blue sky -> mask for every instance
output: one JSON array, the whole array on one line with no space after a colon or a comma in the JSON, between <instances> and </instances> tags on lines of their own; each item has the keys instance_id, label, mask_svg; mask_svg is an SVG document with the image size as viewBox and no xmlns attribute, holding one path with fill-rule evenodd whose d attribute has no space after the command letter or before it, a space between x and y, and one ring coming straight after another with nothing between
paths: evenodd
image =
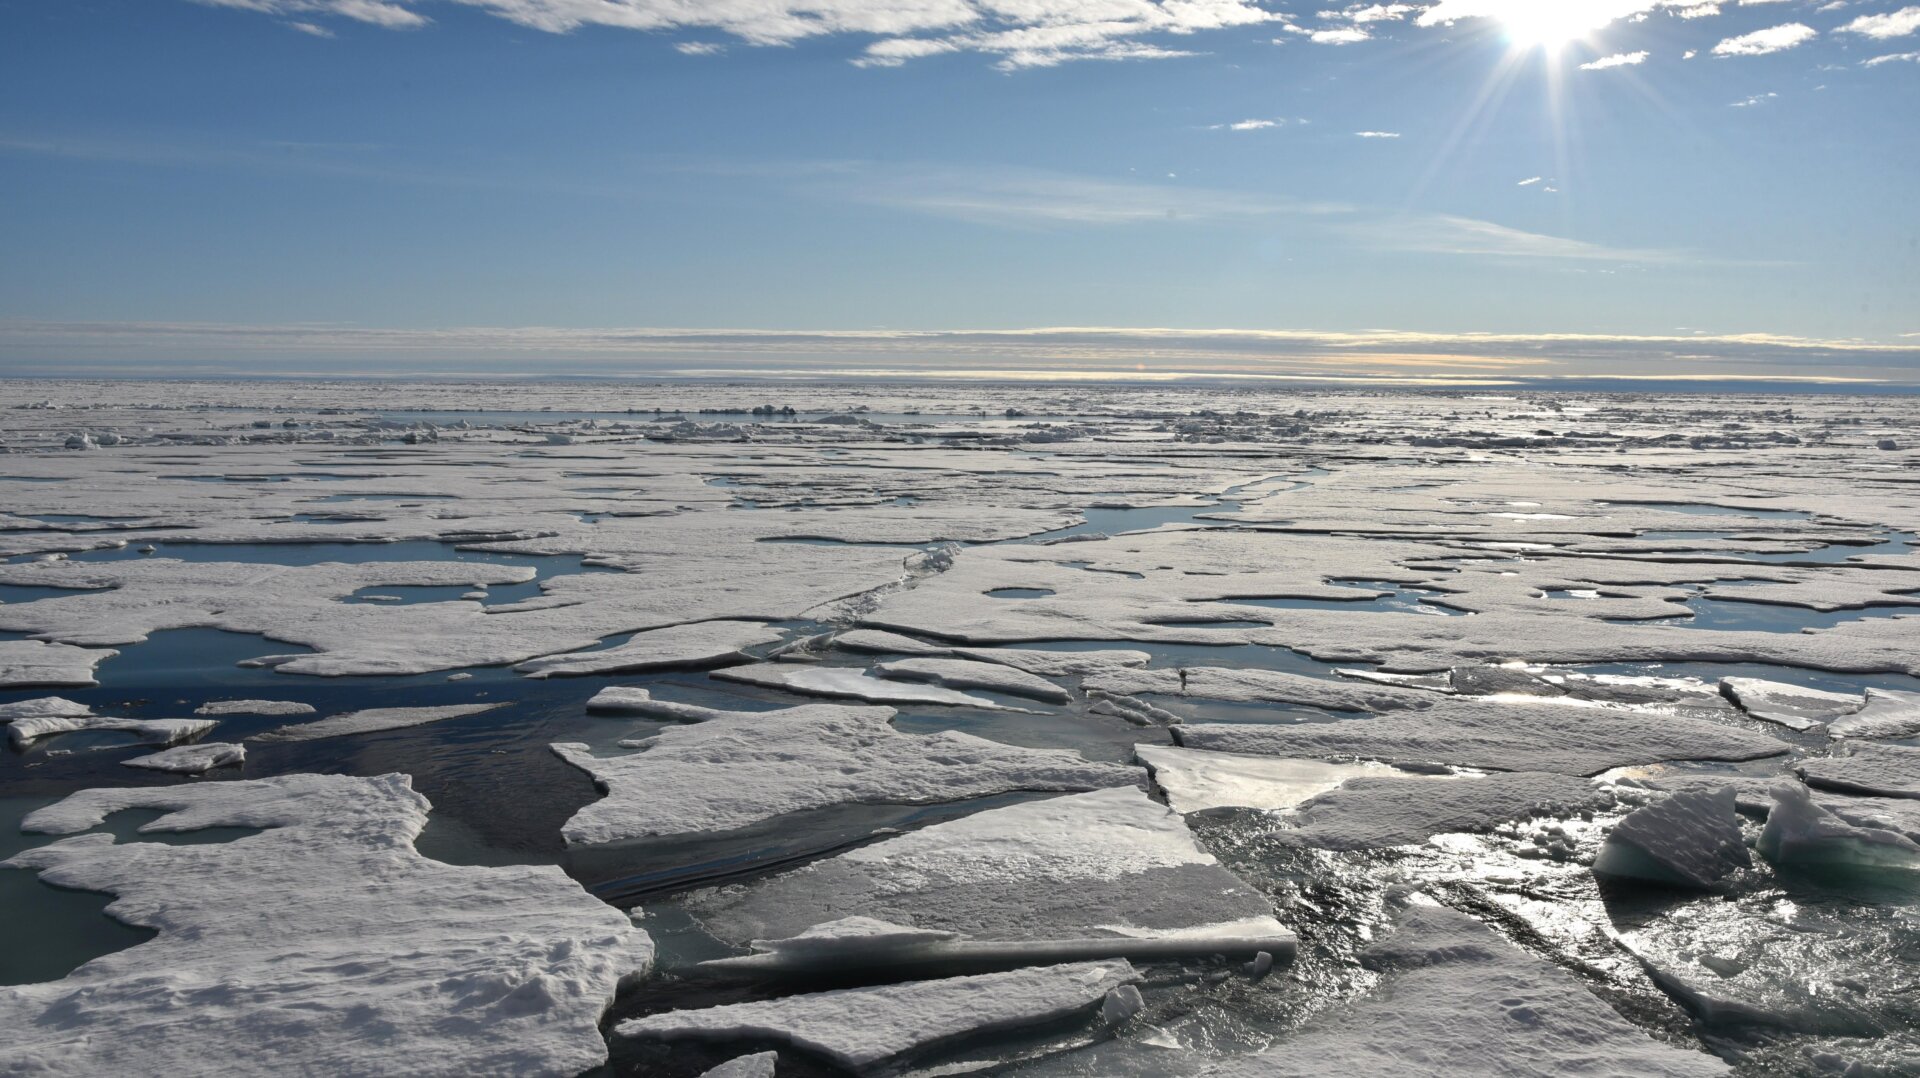
<instances>
[{"instance_id":1,"label":"blue sky","mask_svg":"<svg viewBox=\"0 0 1920 1078\"><path fill-rule=\"evenodd\" d=\"M908 0L0 0L0 372L177 373L221 369L460 372L898 368L1486 377L1627 374L1920 378L1920 5L1875 0L1425 0L1344 7L1261 0Z\"/></svg>"}]
</instances>

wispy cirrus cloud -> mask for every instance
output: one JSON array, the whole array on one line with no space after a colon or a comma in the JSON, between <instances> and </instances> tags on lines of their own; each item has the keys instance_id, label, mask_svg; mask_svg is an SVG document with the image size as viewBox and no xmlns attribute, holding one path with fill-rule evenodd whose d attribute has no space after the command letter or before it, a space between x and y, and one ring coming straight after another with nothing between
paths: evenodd
<instances>
[{"instance_id":1,"label":"wispy cirrus cloud","mask_svg":"<svg viewBox=\"0 0 1920 1078\"><path fill-rule=\"evenodd\" d=\"M1714 46L1712 54L1723 57L1767 55L1792 49L1817 37L1819 32L1802 23L1790 23L1724 39Z\"/></svg>"},{"instance_id":2,"label":"wispy cirrus cloud","mask_svg":"<svg viewBox=\"0 0 1920 1078\"><path fill-rule=\"evenodd\" d=\"M1627 53L1614 54L1580 65L1581 70L1595 71L1628 66L1636 66L1644 63L1650 54L1644 50Z\"/></svg>"}]
</instances>

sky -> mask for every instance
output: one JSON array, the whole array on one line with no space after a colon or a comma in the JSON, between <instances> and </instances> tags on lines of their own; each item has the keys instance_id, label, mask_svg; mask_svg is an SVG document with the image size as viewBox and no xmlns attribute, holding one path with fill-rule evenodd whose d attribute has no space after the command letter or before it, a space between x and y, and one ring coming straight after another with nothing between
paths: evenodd
<instances>
[{"instance_id":1,"label":"sky","mask_svg":"<svg viewBox=\"0 0 1920 1078\"><path fill-rule=\"evenodd\" d=\"M1432 0L1341 6L1286 0L0 0L0 375L859 373L1477 383L1603 377L1920 382L1920 6L1892 0Z\"/></svg>"}]
</instances>

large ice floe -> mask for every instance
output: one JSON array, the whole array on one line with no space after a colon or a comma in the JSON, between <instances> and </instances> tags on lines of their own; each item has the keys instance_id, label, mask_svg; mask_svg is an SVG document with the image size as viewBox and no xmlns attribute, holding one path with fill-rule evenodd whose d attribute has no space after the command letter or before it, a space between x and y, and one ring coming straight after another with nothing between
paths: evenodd
<instances>
[{"instance_id":1,"label":"large ice floe","mask_svg":"<svg viewBox=\"0 0 1920 1078\"><path fill-rule=\"evenodd\" d=\"M308 741L343 736L381 732L424 725L491 711L505 705L499 702L427 707L397 707L366 709L333 716L315 722L287 726L255 736L255 741Z\"/></svg>"},{"instance_id":2,"label":"large ice floe","mask_svg":"<svg viewBox=\"0 0 1920 1078\"><path fill-rule=\"evenodd\" d=\"M728 942L754 945L754 954L707 963L715 971L788 973L867 968L890 970L1029 964L1091 958L1189 958L1221 953L1291 957L1294 937L1274 918L1271 904L1199 847L1180 815L1130 787L1061 796L983 811L859 848L752 885L725 888L693 902L691 908L711 933ZM855 914L898 927L908 939L843 934L802 947L793 942Z\"/></svg>"},{"instance_id":3,"label":"large ice floe","mask_svg":"<svg viewBox=\"0 0 1920 1078\"><path fill-rule=\"evenodd\" d=\"M113 650L86 648L35 640L0 640L0 689L47 687L85 687L97 684L94 671L98 664L118 654Z\"/></svg>"},{"instance_id":4,"label":"large ice floe","mask_svg":"<svg viewBox=\"0 0 1920 1078\"><path fill-rule=\"evenodd\" d=\"M110 892L114 917L158 932L151 940L87 963L60 981L0 988L0 1068L12 1074L255 1074L277 1071L374 1074L577 1073L606 1058L597 1023L622 979L646 970L652 954L649 936L551 867L468 868L431 861L412 847L430 808L404 777L294 776L154 789L98 789L79 793L28 817L27 829L76 836L19 854L8 864L34 870L55 886ZM116 843L109 834L79 835L117 811L136 808L163 809L147 833L244 826L259 832L215 844Z\"/></svg>"},{"instance_id":5,"label":"large ice floe","mask_svg":"<svg viewBox=\"0 0 1920 1078\"><path fill-rule=\"evenodd\" d=\"M815 704L766 712L713 712L694 725L672 727L632 744L641 751L614 757L596 757L585 744L555 744L558 756L591 775L607 796L581 809L563 828L568 843L584 845L734 830L790 813L850 803L930 804L1022 790L1084 790L1142 783L1145 775L1137 768L1090 761L1071 751L1019 748L952 731L929 735L903 734L892 727L892 708L827 704Z\"/></svg>"}]
</instances>

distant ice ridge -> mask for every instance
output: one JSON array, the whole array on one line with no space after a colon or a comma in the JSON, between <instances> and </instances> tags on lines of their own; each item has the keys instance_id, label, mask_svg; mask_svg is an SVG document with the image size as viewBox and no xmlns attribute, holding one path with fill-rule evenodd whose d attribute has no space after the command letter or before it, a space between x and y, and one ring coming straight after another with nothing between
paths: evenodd
<instances>
[{"instance_id":1,"label":"distant ice ridge","mask_svg":"<svg viewBox=\"0 0 1920 1078\"><path fill-rule=\"evenodd\" d=\"M553 867L461 868L425 858L413 848L431 807L404 776L291 775L267 779L157 788L85 790L27 817L28 830L67 834L88 830L123 808L155 808L168 812L142 829L151 832L227 827L263 828L260 833L217 844L116 843L109 834L80 835L18 854L6 864L40 871L47 883L115 894L108 913L159 932L151 941L93 960L57 982L0 988L0 1072L56 1075L179 1074L249 1076L270 1073L447 1075L577 1073L603 1063L607 1052L597 1024L622 978L647 970L653 951L648 936Z\"/></svg>"}]
</instances>

